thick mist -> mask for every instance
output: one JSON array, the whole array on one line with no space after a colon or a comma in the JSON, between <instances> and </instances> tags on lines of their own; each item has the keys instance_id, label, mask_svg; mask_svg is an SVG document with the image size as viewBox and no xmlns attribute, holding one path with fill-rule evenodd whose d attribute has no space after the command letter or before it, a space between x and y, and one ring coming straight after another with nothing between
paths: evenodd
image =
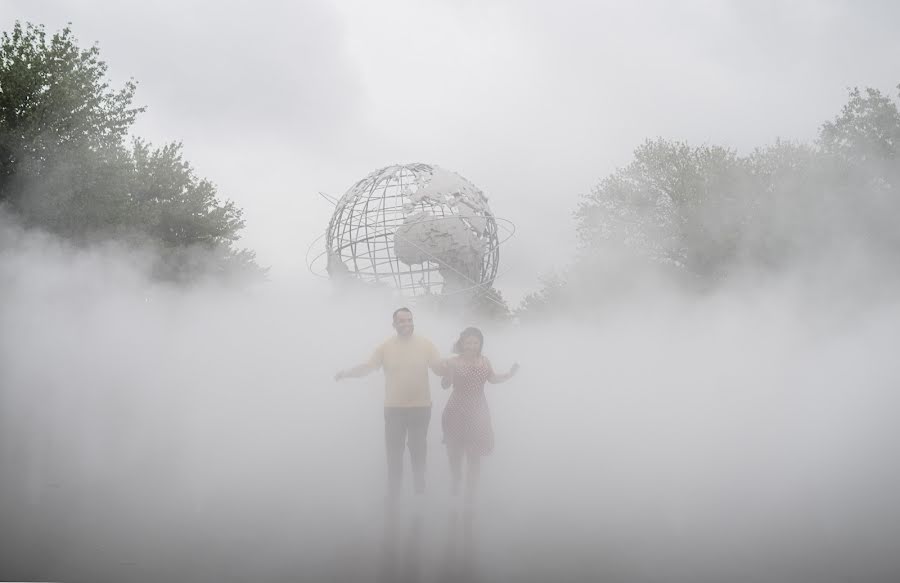
<instances>
[{"instance_id":1,"label":"thick mist","mask_svg":"<svg viewBox=\"0 0 900 583\"><path fill-rule=\"evenodd\" d=\"M900 569L900 481L898 411L900 312L895 283L877 277L881 264L860 268L862 257L841 258L849 270L839 285L822 286L821 277L799 271L764 280L745 279L703 295L682 293L661 283L616 298L592 313L557 308L543 319L503 325L459 320L412 305L418 330L446 353L463 325L483 326L486 352L500 371L519 361L522 369L509 383L487 387L497 446L485 460L469 538L450 528L459 518L459 502L451 498L439 418L448 395L432 377L434 407L429 435L428 494L419 501L408 490L395 517L384 514L383 376L334 383L336 370L366 360L375 344L392 334L390 316L400 299L338 294L325 281L284 281L236 289L212 283L187 289L152 282L144 275L152 257L112 245L75 249L49 236L23 230L4 217L0 258L0 520L0 578L10 580L109 581L381 580L658 581L893 581Z\"/></svg>"}]
</instances>

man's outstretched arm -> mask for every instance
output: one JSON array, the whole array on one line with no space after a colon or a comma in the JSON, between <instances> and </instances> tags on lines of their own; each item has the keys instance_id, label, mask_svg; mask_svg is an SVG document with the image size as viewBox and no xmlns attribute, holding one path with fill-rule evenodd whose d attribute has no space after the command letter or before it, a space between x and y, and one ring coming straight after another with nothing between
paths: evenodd
<instances>
[{"instance_id":1,"label":"man's outstretched arm","mask_svg":"<svg viewBox=\"0 0 900 583\"><path fill-rule=\"evenodd\" d=\"M378 346L368 361L350 368L339 371L334 377L335 381L339 381L345 378L359 378L367 375L381 367L383 362L383 346Z\"/></svg>"},{"instance_id":2,"label":"man's outstretched arm","mask_svg":"<svg viewBox=\"0 0 900 583\"><path fill-rule=\"evenodd\" d=\"M345 369L337 372L334 378L337 381L347 378L357 378L365 376L374 371L377 367L370 363L363 363L348 369Z\"/></svg>"}]
</instances>

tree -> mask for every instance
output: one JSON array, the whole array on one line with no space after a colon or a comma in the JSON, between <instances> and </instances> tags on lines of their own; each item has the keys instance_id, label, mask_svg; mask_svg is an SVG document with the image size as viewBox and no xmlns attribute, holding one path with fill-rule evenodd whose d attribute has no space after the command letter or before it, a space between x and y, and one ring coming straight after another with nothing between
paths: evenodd
<instances>
[{"instance_id":1,"label":"tree","mask_svg":"<svg viewBox=\"0 0 900 583\"><path fill-rule=\"evenodd\" d=\"M557 274L552 274L541 278L542 287L538 291L530 293L524 297L519 307L516 311L516 315L523 321L534 321L554 316L553 310L562 304L567 284L563 277Z\"/></svg>"},{"instance_id":2,"label":"tree","mask_svg":"<svg viewBox=\"0 0 900 583\"><path fill-rule=\"evenodd\" d=\"M512 315L509 307L501 292L492 286L481 293L477 293L469 300L467 308L468 313L474 318L483 319L481 318L497 321L506 321L510 319Z\"/></svg>"},{"instance_id":3,"label":"tree","mask_svg":"<svg viewBox=\"0 0 900 583\"><path fill-rule=\"evenodd\" d=\"M747 187L741 195L745 202L742 211L745 215L740 235L739 252L729 270L733 271L738 265L749 265L763 270L776 271L787 267L793 257L807 255L806 246L817 247L820 243L815 236L808 236L810 226L825 218L828 194L819 187L827 181L821 176L823 169L819 154L813 146L779 139L772 145L755 150L743 160L749 176Z\"/></svg>"},{"instance_id":4,"label":"tree","mask_svg":"<svg viewBox=\"0 0 900 583\"><path fill-rule=\"evenodd\" d=\"M720 146L694 146L660 139L644 143L635 150L633 162L604 179L581 201L576 216L581 254L568 275L567 298L591 298L582 290L592 287L608 294L607 281L652 264L656 272L705 288L739 274L764 274L785 270L799 264L829 266L849 249L861 250L864 257L888 258L893 266L900 252L900 146L900 115L896 102L875 89L853 89L839 115L822 125L819 139L812 145L779 140L744 157ZM540 306L554 296L550 286L528 299Z\"/></svg>"},{"instance_id":5,"label":"tree","mask_svg":"<svg viewBox=\"0 0 900 583\"><path fill-rule=\"evenodd\" d=\"M900 154L900 113L894 101L876 89L867 88L863 94L857 87L849 91L849 102L844 105L840 114L833 120L823 124L820 134L819 143L824 152L841 156L850 162L861 163L868 161L897 161Z\"/></svg>"},{"instance_id":6,"label":"tree","mask_svg":"<svg viewBox=\"0 0 900 583\"><path fill-rule=\"evenodd\" d=\"M864 92L854 87L849 94L849 99L836 118L822 125L818 144L828 176L843 207L849 207L847 229L867 241L876 253L888 253L895 257L900 251L900 231L896 228L900 221L900 115L896 102L876 89L867 88Z\"/></svg>"},{"instance_id":7,"label":"tree","mask_svg":"<svg viewBox=\"0 0 900 583\"><path fill-rule=\"evenodd\" d=\"M733 151L715 146L691 147L684 143L660 139L646 142L634 151L634 162L605 179L583 199L576 213L579 239L584 249L598 244L615 245L638 254L652 261L674 265L702 276L718 277L736 250L735 225L742 219L734 204L737 192L744 187L747 178L746 169Z\"/></svg>"},{"instance_id":8,"label":"tree","mask_svg":"<svg viewBox=\"0 0 900 583\"><path fill-rule=\"evenodd\" d=\"M211 181L197 178L181 153L181 144L171 144L155 149L139 139L128 140L129 131L142 108L133 106L136 84L131 79L119 90L110 89L106 76L107 66L100 58L97 45L82 50L69 27L49 37L42 26L16 24L11 32L4 32L0 41L0 204L30 227L39 227L76 242L114 239L159 246L162 261L155 273L160 277L181 280L212 274L261 274L251 252L232 247L244 225L241 210L229 201L221 202Z\"/></svg>"}]
</instances>

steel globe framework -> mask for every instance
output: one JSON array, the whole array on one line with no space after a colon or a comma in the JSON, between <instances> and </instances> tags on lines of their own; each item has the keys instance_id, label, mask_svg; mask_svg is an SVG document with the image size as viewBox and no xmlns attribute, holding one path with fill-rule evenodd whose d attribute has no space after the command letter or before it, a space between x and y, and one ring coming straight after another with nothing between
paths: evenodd
<instances>
[{"instance_id":1,"label":"steel globe framework","mask_svg":"<svg viewBox=\"0 0 900 583\"><path fill-rule=\"evenodd\" d=\"M370 174L351 187L338 202L325 234L328 273L333 278L353 276L366 282L392 285L407 296L464 294L479 295L489 290L498 271L500 242L496 220L482 191L459 175L436 166L421 164L387 166Z\"/></svg>"}]
</instances>

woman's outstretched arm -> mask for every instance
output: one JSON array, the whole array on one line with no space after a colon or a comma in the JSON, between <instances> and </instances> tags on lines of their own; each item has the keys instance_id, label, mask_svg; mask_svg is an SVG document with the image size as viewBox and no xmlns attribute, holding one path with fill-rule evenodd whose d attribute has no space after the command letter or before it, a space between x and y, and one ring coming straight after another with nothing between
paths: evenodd
<instances>
[{"instance_id":1,"label":"woman's outstretched arm","mask_svg":"<svg viewBox=\"0 0 900 583\"><path fill-rule=\"evenodd\" d=\"M489 361L487 361L491 371L488 381L493 384L497 384L505 382L513 377L517 372L519 368L518 363L513 364L510 370L506 373L499 374L495 373L492 366Z\"/></svg>"}]
</instances>

